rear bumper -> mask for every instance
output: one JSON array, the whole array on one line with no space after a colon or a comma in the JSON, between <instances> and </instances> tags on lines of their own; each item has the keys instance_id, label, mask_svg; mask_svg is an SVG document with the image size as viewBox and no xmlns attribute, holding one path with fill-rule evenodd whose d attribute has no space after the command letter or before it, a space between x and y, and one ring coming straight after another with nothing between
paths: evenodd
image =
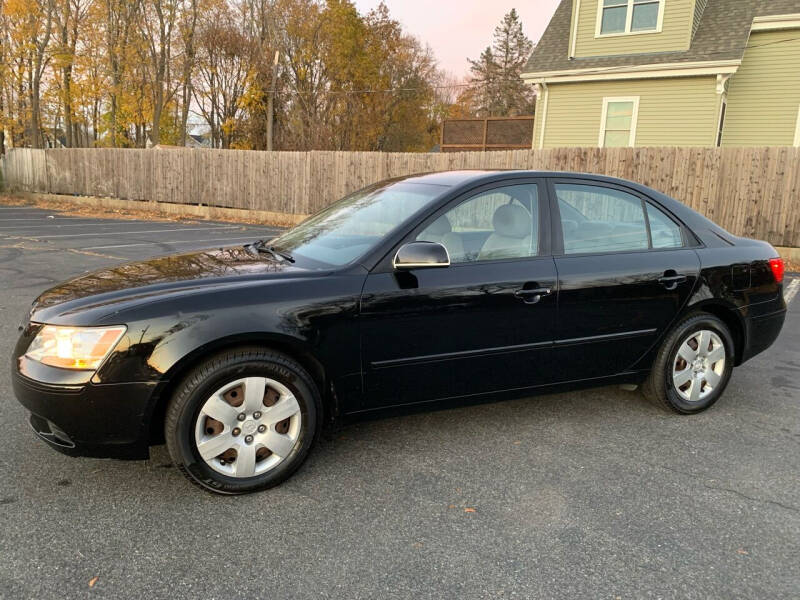
<instances>
[{"instance_id":1,"label":"rear bumper","mask_svg":"<svg viewBox=\"0 0 800 600\"><path fill-rule=\"evenodd\" d=\"M149 455L148 412L156 383L102 384L87 384L76 386L63 386L39 383L14 372L12 376L12 386L17 399L31 413L30 422L37 436L55 450L73 456L132 459L146 459Z\"/></svg>"},{"instance_id":2,"label":"rear bumper","mask_svg":"<svg viewBox=\"0 0 800 600\"><path fill-rule=\"evenodd\" d=\"M745 321L747 330L745 338L746 342L740 362L742 363L750 359L769 348L775 341L778 337L785 321L787 310L784 308L768 314L756 316L752 316Z\"/></svg>"}]
</instances>

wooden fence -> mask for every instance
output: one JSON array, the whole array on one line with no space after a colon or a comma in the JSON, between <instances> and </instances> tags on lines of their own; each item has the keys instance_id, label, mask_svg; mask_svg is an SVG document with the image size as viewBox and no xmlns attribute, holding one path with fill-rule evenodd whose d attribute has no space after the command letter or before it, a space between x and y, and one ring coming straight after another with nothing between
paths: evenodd
<instances>
[{"instance_id":1,"label":"wooden fence","mask_svg":"<svg viewBox=\"0 0 800 600\"><path fill-rule=\"evenodd\" d=\"M428 154L339 152L268 152L200 149L87 149L11 150L3 160L4 179L8 189L44 193L114 197L123 199L252 209L295 214L310 214L348 193L382 179L416 173L456 169L507 168L590 172L611 175L640 182L684 202L735 234L764 239L778 246L800 246L800 149L779 147L761 148L583 148Z\"/></svg>"}]
</instances>

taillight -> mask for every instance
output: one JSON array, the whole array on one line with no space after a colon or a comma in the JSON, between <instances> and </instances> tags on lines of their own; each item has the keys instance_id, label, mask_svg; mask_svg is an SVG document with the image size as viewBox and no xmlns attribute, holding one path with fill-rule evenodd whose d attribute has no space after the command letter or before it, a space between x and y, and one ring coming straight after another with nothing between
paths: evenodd
<instances>
[{"instance_id":1,"label":"taillight","mask_svg":"<svg viewBox=\"0 0 800 600\"><path fill-rule=\"evenodd\" d=\"M777 283L783 282L785 266L784 268L784 262L782 258L774 258L769 260L769 264L772 271L774 277Z\"/></svg>"}]
</instances>

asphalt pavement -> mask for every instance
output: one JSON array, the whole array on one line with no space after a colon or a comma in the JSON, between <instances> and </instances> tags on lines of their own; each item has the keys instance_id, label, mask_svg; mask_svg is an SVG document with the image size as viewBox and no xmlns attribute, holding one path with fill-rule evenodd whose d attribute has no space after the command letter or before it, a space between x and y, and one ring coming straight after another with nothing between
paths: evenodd
<instances>
[{"instance_id":1,"label":"asphalt pavement","mask_svg":"<svg viewBox=\"0 0 800 600\"><path fill-rule=\"evenodd\" d=\"M273 235L274 229L230 223L127 221L64 216L51 211L0 205L0 334L6 358L0 379L0 598L570 598L800 598L800 318L794 301L783 333L773 348L736 370L724 398L704 414L684 418L647 404L638 393L611 387L375 421L351 426L322 441L295 477L266 493L234 498L208 495L189 483L171 465L165 447L154 447L150 461L128 462L65 457L36 440L11 390L8 358L18 335L17 327L35 295L64 279L115 263L167 253L244 242Z\"/></svg>"}]
</instances>

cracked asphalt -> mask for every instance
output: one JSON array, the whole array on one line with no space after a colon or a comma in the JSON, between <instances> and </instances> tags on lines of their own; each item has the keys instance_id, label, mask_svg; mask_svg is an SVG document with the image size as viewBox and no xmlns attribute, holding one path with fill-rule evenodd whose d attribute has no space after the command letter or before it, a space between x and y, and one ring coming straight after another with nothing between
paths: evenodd
<instances>
[{"instance_id":1,"label":"cracked asphalt","mask_svg":"<svg viewBox=\"0 0 800 600\"><path fill-rule=\"evenodd\" d=\"M36 294L65 278L125 260L270 236L270 228L230 224L97 220L28 208L0 206L0 333L7 362L0 372L0 421L3 425L0 482L0 598L593 598L799 598L800 594L800 322L795 301L776 346L735 371L725 397L707 413L689 418L671 414L644 402L638 393L604 388L375 421L352 426L322 440L298 475L274 490L244 498L215 497L196 489L171 466L165 448L154 447L150 461L128 462L68 458L36 440L11 392L8 359L20 321Z\"/></svg>"}]
</instances>

